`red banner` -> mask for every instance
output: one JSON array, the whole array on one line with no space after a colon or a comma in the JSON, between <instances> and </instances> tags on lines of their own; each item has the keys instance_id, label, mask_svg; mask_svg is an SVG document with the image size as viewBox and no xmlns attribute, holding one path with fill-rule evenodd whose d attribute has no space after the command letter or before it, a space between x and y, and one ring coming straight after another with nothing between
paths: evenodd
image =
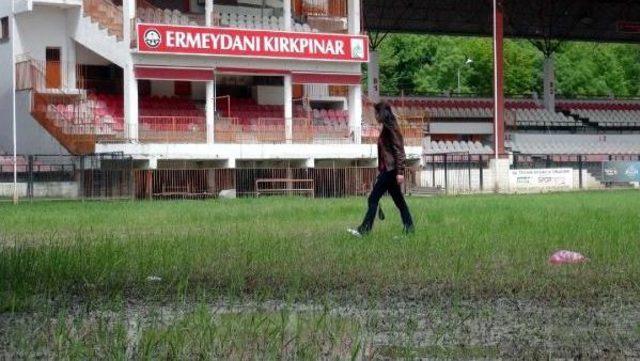
<instances>
[{"instance_id":1,"label":"red banner","mask_svg":"<svg viewBox=\"0 0 640 361\"><path fill-rule=\"evenodd\" d=\"M139 52L150 53L220 56L231 56L253 58L291 59L329 61L356 62L368 62L368 37L357 35L306 33L228 28L180 26L152 24L138 24L137 34Z\"/></svg>"}]
</instances>

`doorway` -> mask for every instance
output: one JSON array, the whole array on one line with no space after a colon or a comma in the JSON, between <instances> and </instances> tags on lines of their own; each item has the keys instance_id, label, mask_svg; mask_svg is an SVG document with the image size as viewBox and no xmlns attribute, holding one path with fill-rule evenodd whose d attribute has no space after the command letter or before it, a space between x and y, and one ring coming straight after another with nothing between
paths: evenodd
<instances>
[{"instance_id":1,"label":"doorway","mask_svg":"<svg viewBox=\"0 0 640 361\"><path fill-rule=\"evenodd\" d=\"M61 57L60 52L61 54L60 48L51 48L47 47L46 50L46 67L45 71L46 77L46 87L49 89L57 89L61 88L61 63L60 61Z\"/></svg>"}]
</instances>

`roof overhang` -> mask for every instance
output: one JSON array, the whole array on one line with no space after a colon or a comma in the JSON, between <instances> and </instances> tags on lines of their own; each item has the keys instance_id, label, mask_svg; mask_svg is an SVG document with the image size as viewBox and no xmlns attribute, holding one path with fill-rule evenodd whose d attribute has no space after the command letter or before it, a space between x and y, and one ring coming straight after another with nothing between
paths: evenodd
<instances>
[{"instance_id":1,"label":"roof overhang","mask_svg":"<svg viewBox=\"0 0 640 361\"><path fill-rule=\"evenodd\" d=\"M630 0L499 0L503 3L505 18L505 35L509 37L524 38L541 38L565 40L578 40L604 42L627 42L640 43L640 1ZM363 18L363 26L368 31L443 34L453 35L492 36L492 0L362 0Z\"/></svg>"}]
</instances>

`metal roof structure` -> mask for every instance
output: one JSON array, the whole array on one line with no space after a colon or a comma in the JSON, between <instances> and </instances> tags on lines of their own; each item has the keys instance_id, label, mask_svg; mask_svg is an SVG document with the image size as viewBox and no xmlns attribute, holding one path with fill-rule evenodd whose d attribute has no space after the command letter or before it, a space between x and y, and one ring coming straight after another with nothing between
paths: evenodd
<instances>
[{"instance_id":1,"label":"metal roof structure","mask_svg":"<svg viewBox=\"0 0 640 361\"><path fill-rule=\"evenodd\" d=\"M601 42L633 42L640 43L640 1L636 0L501 0L505 23L504 32L506 37L596 41ZM444 34L455 35L492 36L492 1L480 0L362 0L363 25L367 31Z\"/></svg>"}]
</instances>

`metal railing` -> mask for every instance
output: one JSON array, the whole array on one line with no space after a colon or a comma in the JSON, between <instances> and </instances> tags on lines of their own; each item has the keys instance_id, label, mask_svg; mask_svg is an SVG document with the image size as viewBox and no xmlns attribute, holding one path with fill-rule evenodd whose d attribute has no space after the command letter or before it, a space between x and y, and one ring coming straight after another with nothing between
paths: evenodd
<instances>
[{"instance_id":1,"label":"metal railing","mask_svg":"<svg viewBox=\"0 0 640 361\"><path fill-rule=\"evenodd\" d=\"M206 142L206 130L205 117L161 116L139 116L138 132L139 141L151 143L202 143Z\"/></svg>"},{"instance_id":2,"label":"metal railing","mask_svg":"<svg viewBox=\"0 0 640 361\"><path fill-rule=\"evenodd\" d=\"M449 194L468 193L478 193L490 190L489 181L490 174L488 170L489 162L492 157L487 155L472 155L464 153L453 153L449 154L432 154L423 156L423 167L419 173L418 187L435 191L441 191Z\"/></svg>"},{"instance_id":3,"label":"metal railing","mask_svg":"<svg viewBox=\"0 0 640 361\"><path fill-rule=\"evenodd\" d=\"M133 190L133 163L131 158L118 154L102 154L89 156L49 155L18 155L17 160L17 188L19 197L27 200L40 199L107 199L130 198L134 195ZM13 194L13 157L0 155L0 199L9 200Z\"/></svg>"},{"instance_id":4,"label":"metal railing","mask_svg":"<svg viewBox=\"0 0 640 361\"><path fill-rule=\"evenodd\" d=\"M165 169L136 171L136 198L153 199L184 199L217 197L223 194L241 197L254 197L268 193L275 193L279 195L300 195L324 198L358 196L365 196L369 194L378 174L377 168L365 167L321 167L317 168L259 167L228 169L191 169L187 164L184 169ZM407 169L408 188L413 188L417 178L415 169ZM265 192L265 188L259 185L264 185L269 191Z\"/></svg>"},{"instance_id":5,"label":"metal railing","mask_svg":"<svg viewBox=\"0 0 640 361\"><path fill-rule=\"evenodd\" d=\"M423 124L419 123L415 124L403 123L398 126L400 126L400 130L403 136L405 146L421 146L424 138L425 128ZM376 125L365 124L362 128L362 144L376 144L380 131L380 126Z\"/></svg>"},{"instance_id":6,"label":"metal railing","mask_svg":"<svg viewBox=\"0 0 640 361\"><path fill-rule=\"evenodd\" d=\"M293 118L292 123L292 136L290 140L286 139L285 119L264 117L245 122L237 118L217 118L214 123L214 142L220 144L355 144L355 137L351 128L345 123L335 123L331 124L317 123L307 118ZM178 144L205 143L207 130L204 117L182 116L140 116L138 125L134 128L129 124L124 123L124 118L111 118L109 123L61 126L66 134L73 135L93 135L98 143L117 143L128 142L127 134L138 131L138 141L142 143L174 143ZM424 127L417 125L400 125L406 146L422 146ZM365 125L362 129L361 144L376 144L381 129L377 126L371 126Z\"/></svg>"},{"instance_id":7,"label":"metal railing","mask_svg":"<svg viewBox=\"0 0 640 361\"><path fill-rule=\"evenodd\" d=\"M218 118L215 123L215 142L220 143L263 144L283 144L289 142L286 138L285 123L285 118L257 118L247 122L243 122L236 118ZM292 121L292 136L291 143L302 144L344 144L353 143L353 137L348 126L344 124L323 125L315 124L313 120L306 118L294 118Z\"/></svg>"}]
</instances>

